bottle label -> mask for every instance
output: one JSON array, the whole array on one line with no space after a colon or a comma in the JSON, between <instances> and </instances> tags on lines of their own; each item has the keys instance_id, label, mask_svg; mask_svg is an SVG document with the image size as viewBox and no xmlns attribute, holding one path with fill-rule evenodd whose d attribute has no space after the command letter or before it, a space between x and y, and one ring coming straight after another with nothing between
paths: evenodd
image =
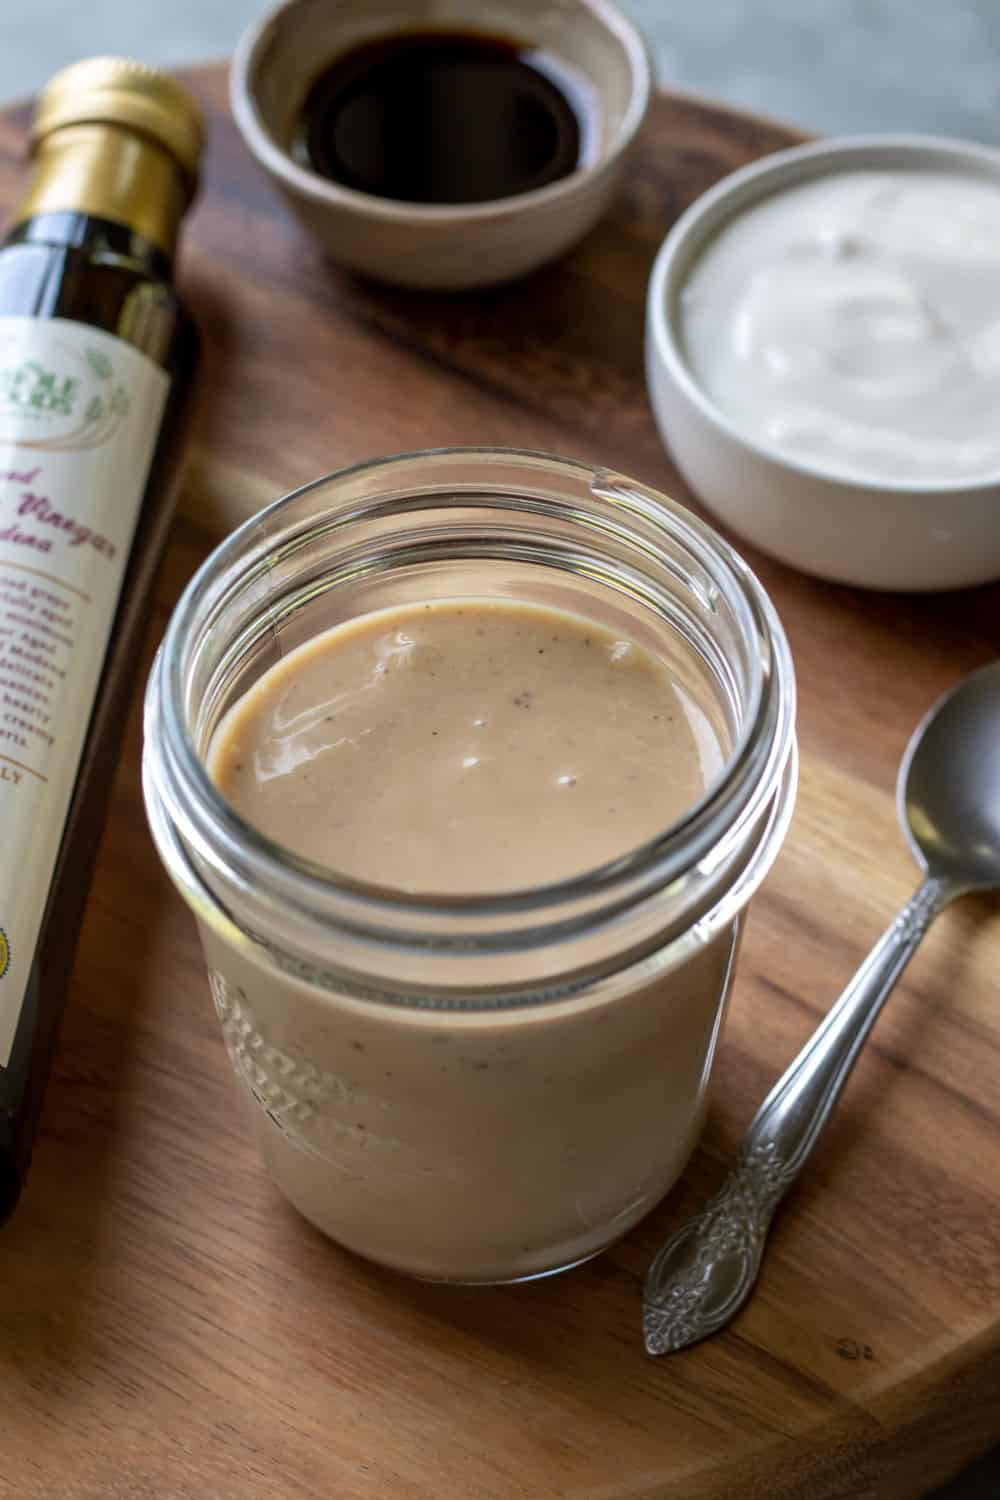
<instances>
[{"instance_id":1,"label":"bottle label","mask_svg":"<svg viewBox=\"0 0 1000 1500\"><path fill-rule=\"evenodd\" d=\"M66 320L0 316L0 829L0 1067L9 1061L122 582L170 383L164 371L131 345L96 328Z\"/></svg>"}]
</instances>

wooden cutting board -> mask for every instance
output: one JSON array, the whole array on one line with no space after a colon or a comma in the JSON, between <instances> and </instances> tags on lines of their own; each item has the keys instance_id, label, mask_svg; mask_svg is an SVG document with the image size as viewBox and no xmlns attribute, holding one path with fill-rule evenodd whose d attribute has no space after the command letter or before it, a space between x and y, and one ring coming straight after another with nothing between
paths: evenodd
<instances>
[{"instance_id":1,"label":"wooden cutting board","mask_svg":"<svg viewBox=\"0 0 1000 1500\"><path fill-rule=\"evenodd\" d=\"M1000 922L996 908L967 901L937 923L879 1025L805 1181L786 1204L753 1303L723 1336L668 1361L647 1360L638 1340L640 1278L659 1240L712 1189L754 1109L916 882L894 820L894 772L912 726L960 675L1000 652L1000 589L918 599L877 596L813 582L749 552L786 621L799 675L803 781L787 845L753 909L704 1144L671 1198L609 1255L564 1277L520 1288L460 1290L411 1284L351 1258L304 1224L271 1187L247 1136L210 1002L192 921L160 870L145 828L138 781L139 693L99 865L29 1193L0 1238L0 1495L242 1500L462 1500L566 1497L570 1500L901 1500L922 1495L1000 1435ZM388 291L339 272L291 225L228 122L222 68L192 74L213 128L203 194L185 240L184 281L207 338L207 359L184 507L164 573L155 633L212 535L292 485L350 461L403 448L463 442L528 445L604 462L689 499L655 433L642 382L643 287L656 247L683 206L726 171L797 138L784 128L681 97L656 102L619 208L569 259L517 287L454 297ZM0 205L14 201L27 112L0 118Z\"/></svg>"}]
</instances>

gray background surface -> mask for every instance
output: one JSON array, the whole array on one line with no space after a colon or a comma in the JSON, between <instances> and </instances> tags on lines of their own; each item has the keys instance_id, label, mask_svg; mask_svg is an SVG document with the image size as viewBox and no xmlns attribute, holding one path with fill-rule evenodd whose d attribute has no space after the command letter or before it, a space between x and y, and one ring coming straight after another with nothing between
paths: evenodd
<instances>
[{"instance_id":1,"label":"gray background surface","mask_svg":"<svg viewBox=\"0 0 1000 1500\"><path fill-rule=\"evenodd\" d=\"M687 0L625 0L625 6L643 26L654 45L662 82L692 89L822 132L847 133L875 130L913 130L962 136L1000 145L1000 0ZM59 0L30 0L15 8L12 0L0 0L0 102L34 92L57 67L97 51L133 55L150 62L179 65L229 54L241 30L266 8L265 0ZM1000 1454L996 1452L937 1495L933 1500L1000 1500Z\"/></svg>"},{"instance_id":2,"label":"gray background surface","mask_svg":"<svg viewBox=\"0 0 1000 1500\"><path fill-rule=\"evenodd\" d=\"M1000 143L1000 0L622 0L653 40L663 78L826 133L909 128ZM35 90L56 67L97 50L112 51L177 65L229 53L240 31L267 7L266 0L29 0L0 0L0 101Z\"/></svg>"}]
</instances>

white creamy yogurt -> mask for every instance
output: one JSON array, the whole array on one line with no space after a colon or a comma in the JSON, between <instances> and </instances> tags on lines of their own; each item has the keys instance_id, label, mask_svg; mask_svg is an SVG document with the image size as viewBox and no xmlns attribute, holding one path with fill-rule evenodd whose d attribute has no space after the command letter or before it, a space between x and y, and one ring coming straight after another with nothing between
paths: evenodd
<instances>
[{"instance_id":1,"label":"white creamy yogurt","mask_svg":"<svg viewBox=\"0 0 1000 1500\"><path fill-rule=\"evenodd\" d=\"M713 403L741 432L774 449L830 473L887 482L963 482L995 477L1000 470L1000 186L970 176L918 170L840 171L774 195L734 217L695 262L680 293L680 329L689 370Z\"/></svg>"}]
</instances>

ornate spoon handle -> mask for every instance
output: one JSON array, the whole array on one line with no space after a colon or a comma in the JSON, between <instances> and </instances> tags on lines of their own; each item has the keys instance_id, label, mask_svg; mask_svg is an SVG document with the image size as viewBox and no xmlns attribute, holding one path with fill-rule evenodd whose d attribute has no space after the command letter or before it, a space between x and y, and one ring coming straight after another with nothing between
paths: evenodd
<instances>
[{"instance_id":1,"label":"ornate spoon handle","mask_svg":"<svg viewBox=\"0 0 1000 1500\"><path fill-rule=\"evenodd\" d=\"M929 876L878 942L793 1063L775 1085L753 1119L733 1167L714 1197L667 1240L653 1261L646 1278L643 1299L643 1330L646 1349L652 1356L678 1350L707 1337L728 1323L745 1303L756 1281L769 1225L777 1207L810 1156L885 1001L933 919L958 892L945 881Z\"/></svg>"}]
</instances>

